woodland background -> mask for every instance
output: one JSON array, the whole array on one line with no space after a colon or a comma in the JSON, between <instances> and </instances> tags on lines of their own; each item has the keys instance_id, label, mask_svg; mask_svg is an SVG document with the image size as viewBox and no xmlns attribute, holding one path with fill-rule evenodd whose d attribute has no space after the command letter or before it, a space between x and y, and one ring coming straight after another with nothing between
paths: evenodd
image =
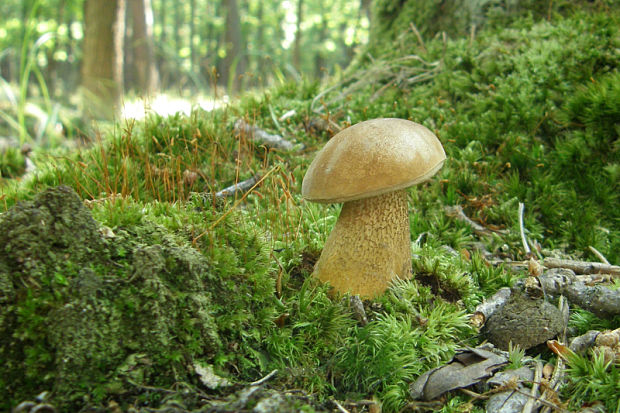
<instances>
[{"instance_id":1,"label":"woodland background","mask_svg":"<svg viewBox=\"0 0 620 413\"><path fill-rule=\"evenodd\" d=\"M159 412L254 411L259 404L281 411L440 411L445 413L484 412L487 398L499 390L486 382L474 395L457 391L430 403L416 401L410 387L424 372L449 362L459 348L479 346L489 337L471 322L477 307L505 287L517 287L532 275L549 276L549 260L578 261L587 269L605 264L616 273L587 278L571 272L597 291L588 297L620 297L620 70L620 11L615 0L527 0L223 1L151 2L139 0L0 1L0 372L0 411L104 411ZM413 268L411 280L394 283L384 295L356 306L330 295L329 285L317 284L311 271L340 212L340 205L309 203L301 197L301 183L315 154L337 132L353 124L378 117L410 118L434 131L444 147L448 159L434 179L408 190ZM554 367L552 379L532 401L548 410L620 412L620 346L617 338L612 360L601 346L588 347L567 358L546 346L509 346L509 369ZM558 339L562 344L591 333L620 335L620 299L605 312L571 296L569 313ZM176 98L165 114L139 98L153 93ZM118 108L135 102L143 117L125 117ZM548 291L535 299L554 306L562 301ZM529 378L518 383L531 391L533 382ZM265 136L288 144L275 148ZM549 323L525 317L537 327Z\"/></svg>"},{"instance_id":2,"label":"woodland background","mask_svg":"<svg viewBox=\"0 0 620 413\"><path fill-rule=\"evenodd\" d=\"M369 27L370 0L354 0L240 1L236 0L172 2L160 0L6 0L0 5L3 21L0 25L0 76L5 89L11 84L19 84L37 78L39 89L27 92L48 96L61 102L66 101L79 89L87 94L86 102L97 102L95 117L111 117L110 103L118 103L123 93L152 94L159 90L171 90L183 94L201 93L214 94L221 88L227 93L268 86L275 79L309 77L319 78L349 64L356 47L366 41Z\"/></svg>"}]
</instances>

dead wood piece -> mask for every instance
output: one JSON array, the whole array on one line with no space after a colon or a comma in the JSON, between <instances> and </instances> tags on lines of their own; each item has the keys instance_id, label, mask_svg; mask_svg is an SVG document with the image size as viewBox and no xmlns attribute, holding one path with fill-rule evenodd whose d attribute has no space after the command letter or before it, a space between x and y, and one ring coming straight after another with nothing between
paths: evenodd
<instances>
[{"instance_id":1,"label":"dead wood piece","mask_svg":"<svg viewBox=\"0 0 620 413\"><path fill-rule=\"evenodd\" d=\"M268 374L262 378L258 380L251 383L250 384L250 385L255 386L259 386L263 384L269 380L273 377L279 372L277 371L279 370L275 369Z\"/></svg>"},{"instance_id":2,"label":"dead wood piece","mask_svg":"<svg viewBox=\"0 0 620 413\"><path fill-rule=\"evenodd\" d=\"M524 250L527 256L531 255L531 250L527 241L527 238L525 234L524 221L524 212L525 206L523 203L519 202L518 206L519 210L519 215L518 213L519 220L519 224L521 239Z\"/></svg>"},{"instance_id":3,"label":"dead wood piece","mask_svg":"<svg viewBox=\"0 0 620 413\"><path fill-rule=\"evenodd\" d=\"M564 268L572 270L577 274L610 274L620 278L620 266L613 265L602 263L571 260L552 258L544 258L543 265L548 268Z\"/></svg>"},{"instance_id":4,"label":"dead wood piece","mask_svg":"<svg viewBox=\"0 0 620 413\"><path fill-rule=\"evenodd\" d=\"M528 366L524 366L518 369L510 370L499 372L486 382L497 387L491 391L485 407L487 412L500 413L511 413L522 412L531 400L529 396L525 393L527 389L522 383L530 383L534 382L534 371Z\"/></svg>"},{"instance_id":5,"label":"dead wood piece","mask_svg":"<svg viewBox=\"0 0 620 413\"><path fill-rule=\"evenodd\" d=\"M579 353L583 353L587 350L593 347L595 344L596 337L600 334L600 331L595 330L591 330L580 336L573 338L570 343L569 348L574 352Z\"/></svg>"},{"instance_id":6,"label":"dead wood piece","mask_svg":"<svg viewBox=\"0 0 620 413\"><path fill-rule=\"evenodd\" d=\"M237 195L238 194L250 190L261 178L261 176L257 174L246 180L242 181L218 191L215 195L216 198L224 198Z\"/></svg>"},{"instance_id":7,"label":"dead wood piece","mask_svg":"<svg viewBox=\"0 0 620 413\"><path fill-rule=\"evenodd\" d=\"M611 289L604 286L590 286L585 284L577 279L573 270L565 268L552 268L543 273L539 278L542 287L548 294L557 295L563 295L572 303L584 309L592 312L599 317L612 317L620 314L620 291Z\"/></svg>"},{"instance_id":8,"label":"dead wood piece","mask_svg":"<svg viewBox=\"0 0 620 413\"><path fill-rule=\"evenodd\" d=\"M244 133L250 136L254 140L263 144L268 147L283 150L294 150L295 145L281 136L270 134L256 126L249 124L242 119L240 119L235 122L234 129L239 133Z\"/></svg>"},{"instance_id":9,"label":"dead wood piece","mask_svg":"<svg viewBox=\"0 0 620 413\"><path fill-rule=\"evenodd\" d=\"M597 257L600 261L601 262L605 264L610 264L606 257L595 248L593 246L589 246L590 251Z\"/></svg>"},{"instance_id":10,"label":"dead wood piece","mask_svg":"<svg viewBox=\"0 0 620 413\"><path fill-rule=\"evenodd\" d=\"M489 317L505 304L511 294L511 291L509 287L503 287L487 300L477 306L474 313L471 318L471 323L477 328L481 327Z\"/></svg>"},{"instance_id":11,"label":"dead wood piece","mask_svg":"<svg viewBox=\"0 0 620 413\"><path fill-rule=\"evenodd\" d=\"M349 297L349 304L354 316L358 322L360 326L364 326L368 324L368 319L364 307L363 303L359 296L360 295L354 295Z\"/></svg>"},{"instance_id":12,"label":"dead wood piece","mask_svg":"<svg viewBox=\"0 0 620 413\"><path fill-rule=\"evenodd\" d=\"M497 370L508 363L507 356L500 352L494 351L493 347L477 348L471 348L459 349L452 360L448 364L430 370L421 375L415 382L410 385L410 394L414 400L423 400L427 401L432 400L447 392L458 389L467 387L489 377Z\"/></svg>"},{"instance_id":13,"label":"dead wood piece","mask_svg":"<svg viewBox=\"0 0 620 413\"><path fill-rule=\"evenodd\" d=\"M492 235L493 232L472 220L466 215L460 205L455 205L451 206L445 206L444 210L447 216L453 217L468 224L477 235L482 236L487 236Z\"/></svg>"}]
</instances>

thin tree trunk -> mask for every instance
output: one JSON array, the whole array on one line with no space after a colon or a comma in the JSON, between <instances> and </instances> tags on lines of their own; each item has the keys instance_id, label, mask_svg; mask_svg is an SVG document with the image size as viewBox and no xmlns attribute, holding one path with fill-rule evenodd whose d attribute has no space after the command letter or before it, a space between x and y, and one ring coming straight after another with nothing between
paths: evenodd
<instances>
[{"instance_id":1,"label":"thin tree trunk","mask_svg":"<svg viewBox=\"0 0 620 413\"><path fill-rule=\"evenodd\" d=\"M133 42L132 47L137 89L141 93L149 95L153 94L157 90L158 84L158 73L155 60L153 36L153 13L151 0L130 0L133 26Z\"/></svg>"},{"instance_id":2,"label":"thin tree trunk","mask_svg":"<svg viewBox=\"0 0 620 413\"><path fill-rule=\"evenodd\" d=\"M294 45L294 49L293 64L297 71L301 73L301 45L302 33L301 26L303 19L303 0L298 0L296 29Z\"/></svg>"},{"instance_id":3,"label":"thin tree trunk","mask_svg":"<svg viewBox=\"0 0 620 413\"><path fill-rule=\"evenodd\" d=\"M226 27L224 35L224 42L226 53L222 63L220 72L225 83L230 88L229 92L237 92L240 88L240 82L237 74L243 73L245 69L245 62L242 53L244 49L243 40L241 30L241 24L238 4L236 0L225 0L223 4L226 12Z\"/></svg>"},{"instance_id":4,"label":"thin tree trunk","mask_svg":"<svg viewBox=\"0 0 620 413\"><path fill-rule=\"evenodd\" d=\"M197 57L196 51L196 47L194 43L195 32L196 30L195 24L196 6L196 0L190 0L190 4L189 31L190 31L189 35L190 39L189 38L190 58L190 72L195 73Z\"/></svg>"},{"instance_id":5,"label":"thin tree trunk","mask_svg":"<svg viewBox=\"0 0 620 413\"><path fill-rule=\"evenodd\" d=\"M159 37L156 43L159 46L157 50L156 57L159 79L159 87L165 89L168 85L168 80L170 76L170 72L169 69L170 65L166 57L168 54L168 36L169 32L168 15L166 8L166 0L159 0L158 12L153 15L158 18L159 23L158 23L161 29Z\"/></svg>"},{"instance_id":6,"label":"thin tree trunk","mask_svg":"<svg viewBox=\"0 0 620 413\"><path fill-rule=\"evenodd\" d=\"M46 53L47 55L47 84L50 94L54 97L57 83L58 71L58 63L55 57L56 53L61 45L58 38L54 38L53 41L53 47L49 48ZM58 28L62 27L65 23L65 0L59 0L56 19Z\"/></svg>"},{"instance_id":7,"label":"thin tree trunk","mask_svg":"<svg viewBox=\"0 0 620 413\"><path fill-rule=\"evenodd\" d=\"M266 84L266 80L264 77L266 72L265 67L265 51L264 44L265 46L264 33L264 4L261 0L258 5L257 16L258 24L256 36L256 49L255 47L256 55L255 59L256 65L256 73L258 74L257 85L262 87Z\"/></svg>"},{"instance_id":8,"label":"thin tree trunk","mask_svg":"<svg viewBox=\"0 0 620 413\"><path fill-rule=\"evenodd\" d=\"M365 13L368 20L370 23L371 17L371 0L360 0L360 9Z\"/></svg>"},{"instance_id":9,"label":"thin tree trunk","mask_svg":"<svg viewBox=\"0 0 620 413\"><path fill-rule=\"evenodd\" d=\"M181 3L176 3L173 8L174 10L174 41L175 59L179 59L178 51L183 47L182 42L181 35L181 31L183 27L184 20L184 15L181 14L183 8Z\"/></svg>"},{"instance_id":10,"label":"thin tree trunk","mask_svg":"<svg viewBox=\"0 0 620 413\"><path fill-rule=\"evenodd\" d=\"M125 0L85 0L84 7L84 33L83 48L84 54L81 73L82 77L81 83L85 91L84 102L86 106L87 115L97 118L104 118L111 119L120 108L120 103L123 81L123 51L125 8Z\"/></svg>"},{"instance_id":11,"label":"thin tree trunk","mask_svg":"<svg viewBox=\"0 0 620 413\"><path fill-rule=\"evenodd\" d=\"M319 31L318 48L315 55L315 74L317 78L322 77L325 67L325 62L323 46L327 38L327 19L324 13L321 16L321 23ZM325 9L325 5L324 2L321 2L321 9Z\"/></svg>"}]
</instances>

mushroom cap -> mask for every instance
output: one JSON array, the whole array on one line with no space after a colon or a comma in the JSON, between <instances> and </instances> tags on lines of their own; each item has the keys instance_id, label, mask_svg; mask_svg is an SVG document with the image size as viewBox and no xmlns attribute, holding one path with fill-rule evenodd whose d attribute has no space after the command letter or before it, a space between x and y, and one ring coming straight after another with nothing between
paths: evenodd
<instances>
[{"instance_id":1,"label":"mushroom cap","mask_svg":"<svg viewBox=\"0 0 620 413\"><path fill-rule=\"evenodd\" d=\"M438 139L427 127L408 120L393 118L381 118L364 121L345 129L333 136L317 154L308 169L302 183L302 196L309 201L324 203L338 203L380 195L409 187L427 180L441 168L446 157L443 147Z\"/></svg>"}]
</instances>

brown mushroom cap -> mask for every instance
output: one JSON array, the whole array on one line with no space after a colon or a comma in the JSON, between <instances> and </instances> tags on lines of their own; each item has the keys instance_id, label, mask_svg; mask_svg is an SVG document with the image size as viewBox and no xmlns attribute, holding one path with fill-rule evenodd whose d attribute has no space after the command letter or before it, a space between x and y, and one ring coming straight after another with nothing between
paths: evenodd
<instances>
[{"instance_id":1,"label":"brown mushroom cap","mask_svg":"<svg viewBox=\"0 0 620 413\"><path fill-rule=\"evenodd\" d=\"M446 157L442 146L437 138L428 128L408 120L392 118L381 118L362 122L343 130L332 137L311 163L302 183L302 196L309 201L325 203L338 203L375 196L406 188L425 181L435 174L441 167Z\"/></svg>"}]
</instances>

